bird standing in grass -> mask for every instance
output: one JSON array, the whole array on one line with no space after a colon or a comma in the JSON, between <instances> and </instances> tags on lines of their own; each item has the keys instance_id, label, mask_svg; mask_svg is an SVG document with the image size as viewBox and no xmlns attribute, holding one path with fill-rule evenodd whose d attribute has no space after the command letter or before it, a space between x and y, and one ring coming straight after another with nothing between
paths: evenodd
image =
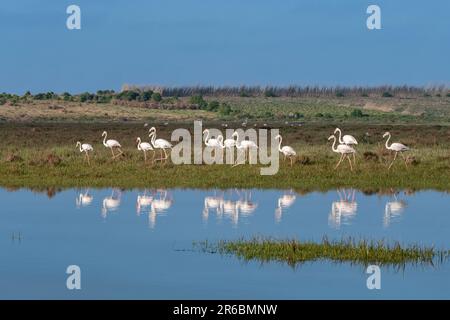
<instances>
[{"instance_id":1,"label":"bird standing in grass","mask_svg":"<svg viewBox=\"0 0 450 320\"><path fill-rule=\"evenodd\" d=\"M238 150L243 150L244 152L244 165L247 159L247 151L249 154L251 148L252 149L258 149L258 147L256 143L250 140L245 140L239 141L239 133L236 131L235 131L232 136L232 137L236 136L236 145L235 145ZM237 157L235 164L232 166L236 166L240 164Z\"/></svg>"},{"instance_id":2,"label":"bird standing in grass","mask_svg":"<svg viewBox=\"0 0 450 320\"><path fill-rule=\"evenodd\" d=\"M340 159L334 169L336 169L340 165L344 158L347 158L349 162L351 171L353 170L353 168L351 160L349 155L354 153L356 152L353 148L349 146L344 144L340 144L335 148L336 141L336 137L332 134L328 139L328 140L332 140L333 139L332 151L338 153L342 154L341 155Z\"/></svg>"},{"instance_id":3,"label":"bird standing in grass","mask_svg":"<svg viewBox=\"0 0 450 320\"><path fill-rule=\"evenodd\" d=\"M151 139L151 143L154 149L160 149L160 158L158 159L154 159L154 161L162 160L166 160L168 157L166 150L166 149L170 149L172 148L172 144L166 140L160 138L156 139L156 128L152 126L149 130L149 136ZM163 151L164 153L164 158L162 155Z\"/></svg>"},{"instance_id":4,"label":"bird standing in grass","mask_svg":"<svg viewBox=\"0 0 450 320\"><path fill-rule=\"evenodd\" d=\"M334 132L335 135L338 131L339 133L339 139L338 139L340 144L344 144L349 146L356 145L358 144L357 140L351 135L346 135L342 136L342 133L340 128L336 128ZM353 157L354 163L356 163L355 154L356 153L353 153Z\"/></svg>"},{"instance_id":5,"label":"bird standing in grass","mask_svg":"<svg viewBox=\"0 0 450 320\"><path fill-rule=\"evenodd\" d=\"M278 135L274 138L279 140L279 144L278 148L279 152L283 153L284 157L284 159L289 158L290 160L291 168L293 164L293 161L297 155L295 150L291 147L289 146L285 146L281 147L282 140L282 136L278 134Z\"/></svg>"},{"instance_id":6,"label":"bird standing in grass","mask_svg":"<svg viewBox=\"0 0 450 320\"><path fill-rule=\"evenodd\" d=\"M89 144L85 143L81 144L81 142L77 141L76 146L77 148L78 146L81 153L85 152L85 158L87 161L90 166L90 164L89 156L88 152L93 151L93 147Z\"/></svg>"},{"instance_id":7,"label":"bird standing in grass","mask_svg":"<svg viewBox=\"0 0 450 320\"><path fill-rule=\"evenodd\" d=\"M146 142L141 142L141 138L139 136L136 140L137 144L137 148L139 151L143 151L144 155L144 161L146 164L147 160L146 153L148 151L153 151L153 159L151 160L154 160L155 153L153 148L150 143Z\"/></svg>"},{"instance_id":8,"label":"bird standing in grass","mask_svg":"<svg viewBox=\"0 0 450 320\"><path fill-rule=\"evenodd\" d=\"M395 161L397 157L398 153L400 153L400 154L404 160L405 165L407 168L407 160L403 154L403 152L411 150L410 149L410 148L400 143L392 143L389 147L388 143L391 137L391 135L388 131L383 134L383 138L388 137L385 144L386 149L390 150L395 152L394 158L390 165L389 164L388 170L389 170Z\"/></svg>"},{"instance_id":9,"label":"bird standing in grass","mask_svg":"<svg viewBox=\"0 0 450 320\"><path fill-rule=\"evenodd\" d=\"M102 134L102 137L104 137L103 141L103 145L106 147L111 149L112 155L112 159L114 159L120 155L123 154L120 143L116 140L110 139L106 140L107 136L107 132L105 130ZM120 152L117 154L115 154L113 149L115 148Z\"/></svg>"}]
</instances>

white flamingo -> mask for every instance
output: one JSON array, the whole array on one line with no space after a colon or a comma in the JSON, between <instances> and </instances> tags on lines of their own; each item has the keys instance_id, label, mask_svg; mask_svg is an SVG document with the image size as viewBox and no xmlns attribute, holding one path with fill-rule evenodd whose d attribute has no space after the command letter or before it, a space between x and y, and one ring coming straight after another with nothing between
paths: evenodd
<instances>
[{"instance_id":1,"label":"white flamingo","mask_svg":"<svg viewBox=\"0 0 450 320\"><path fill-rule=\"evenodd\" d=\"M282 141L282 136L278 134L278 135L274 138L279 140L279 144L278 148L279 152L283 153L284 157L284 159L289 158L290 160L291 166L292 168L293 162L293 161L297 155L295 150L291 147L289 146L285 146L281 147Z\"/></svg>"},{"instance_id":2,"label":"white flamingo","mask_svg":"<svg viewBox=\"0 0 450 320\"><path fill-rule=\"evenodd\" d=\"M348 146L356 145L358 144L357 140L351 135L346 135L342 136L342 133L340 128L336 128L334 132L335 135L338 131L339 133L339 143L341 144L350 145ZM356 153L353 153L353 157L354 163L356 163L355 154Z\"/></svg>"},{"instance_id":3,"label":"white flamingo","mask_svg":"<svg viewBox=\"0 0 450 320\"><path fill-rule=\"evenodd\" d=\"M107 132L105 130L102 134L102 137L104 137L103 141L103 145L106 147L111 149L113 159L122 154L123 154L120 143L116 140L110 139L106 140L107 136ZM120 151L119 152L117 155L115 155L113 149L116 148Z\"/></svg>"},{"instance_id":4,"label":"white flamingo","mask_svg":"<svg viewBox=\"0 0 450 320\"><path fill-rule=\"evenodd\" d=\"M389 132L385 132L383 135L383 137L384 139L387 135L388 137L386 141L385 146L387 149L395 152L394 158L391 164L389 165L388 170L389 170L395 161L399 152L405 162L405 166L407 167L407 159L404 157L403 152L411 150L410 149L410 148L400 143L392 143L389 147L388 143L391 137L391 135Z\"/></svg>"},{"instance_id":5,"label":"white flamingo","mask_svg":"<svg viewBox=\"0 0 450 320\"><path fill-rule=\"evenodd\" d=\"M349 154L353 154L356 152L353 148L349 146L344 144L339 144L335 149L336 138L333 134L327 139L329 140L334 139L332 147L332 151L338 153L342 154L341 155L340 159L334 169L336 169L340 165L344 158L348 159L350 165L351 171L353 170L352 163Z\"/></svg>"},{"instance_id":6,"label":"white flamingo","mask_svg":"<svg viewBox=\"0 0 450 320\"><path fill-rule=\"evenodd\" d=\"M90 166L90 164L88 152L93 151L93 149L92 145L85 143L81 144L81 142L77 140L76 147L79 147L80 152L83 153L84 151L85 155L85 158L87 161Z\"/></svg>"},{"instance_id":7,"label":"white flamingo","mask_svg":"<svg viewBox=\"0 0 450 320\"><path fill-rule=\"evenodd\" d=\"M244 152L244 163L246 163L247 159L247 151L249 152L250 149L257 149L258 147L256 143L250 140L246 140L240 141L239 138L239 134L236 130L231 137L235 137L236 135L236 143L235 145L238 150L243 150ZM236 166L240 164L238 161L240 159L236 159L236 163L233 165Z\"/></svg>"},{"instance_id":8,"label":"white flamingo","mask_svg":"<svg viewBox=\"0 0 450 320\"><path fill-rule=\"evenodd\" d=\"M151 145L150 143L146 142L141 142L141 138L139 136L136 141L137 143L137 148L139 151L143 151L144 155L144 162L147 162L146 152L149 151L153 151L153 159L154 161L155 152L154 154L154 149Z\"/></svg>"},{"instance_id":9,"label":"white flamingo","mask_svg":"<svg viewBox=\"0 0 450 320\"><path fill-rule=\"evenodd\" d=\"M204 139L204 142L206 146L214 148L221 148L222 146L219 136L220 138L221 136L223 140L223 136L221 135L220 135L216 138L210 138L210 133L209 129L205 129L203 132L203 135L207 134L206 135Z\"/></svg>"},{"instance_id":10,"label":"white flamingo","mask_svg":"<svg viewBox=\"0 0 450 320\"><path fill-rule=\"evenodd\" d=\"M166 149L170 149L172 148L172 144L166 140L160 138L156 139L156 128L152 126L149 130L149 136L151 139L151 143L154 149L160 149L160 158L153 161L162 160L160 161L167 159L168 157L166 150ZM164 153L164 159L162 156L163 151Z\"/></svg>"}]
</instances>

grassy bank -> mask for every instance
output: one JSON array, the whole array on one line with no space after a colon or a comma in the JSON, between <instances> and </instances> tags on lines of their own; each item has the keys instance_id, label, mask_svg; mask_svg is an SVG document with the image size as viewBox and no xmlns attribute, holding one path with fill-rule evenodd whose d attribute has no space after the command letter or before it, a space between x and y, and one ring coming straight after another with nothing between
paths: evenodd
<instances>
[{"instance_id":1,"label":"grassy bank","mask_svg":"<svg viewBox=\"0 0 450 320\"><path fill-rule=\"evenodd\" d=\"M320 242L302 241L292 239L280 240L262 237L256 237L249 240L242 239L229 241L220 241L216 243L212 243L205 241L194 243L194 247L199 249L203 252L235 255L239 258L245 261L278 262L286 263L291 266L310 261L325 260L330 260L336 262L348 262L366 265L373 263L380 265L385 265L402 266L409 263L416 264L433 264L437 262L441 262L449 257L450 251L437 250L432 247L424 247L416 245L407 246L403 246L399 243L389 244L383 241L377 241L357 240L350 238L337 241L331 241L325 238Z\"/></svg>"},{"instance_id":2,"label":"grassy bank","mask_svg":"<svg viewBox=\"0 0 450 320\"><path fill-rule=\"evenodd\" d=\"M0 125L0 185L10 187L31 187L38 188L50 186L65 187L108 187L113 186L125 188L174 187L197 188L292 188L300 191L319 190L341 187L350 187L373 190L393 188L450 190L450 173L449 128L444 126L402 126L346 124L344 128L359 140L356 168L352 173L348 169L348 163L344 162L338 170L332 170L339 156L331 151L331 144L326 140L337 124L321 125L304 125L300 127L280 126L284 142L297 150L299 156L293 167L282 161L278 174L271 176L260 176L261 165L242 165L233 168L229 165L173 165L170 161L165 164L144 164L143 154L136 149L135 140L138 135L146 139L147 129L141 124L72 124L20 124ZM384 148L384 142L380 135L386 130L390 130L394 141L401 141L414 149L409 153L412 162L406 170L400 158L389 172L386 167L392 157ZM123 144L124 156L112 161L110 151L101 144L101 131L108 130L110 137L118 140ZM74 147L77 140L93 144L94 151L91 155L91 167L85 163L82 154ZM158 128L158 136L169 139L171 131L178 127L192 128L192 123L179 123ZM221 128L215 122L203 126Z\"/></svg>"}]
</instances>

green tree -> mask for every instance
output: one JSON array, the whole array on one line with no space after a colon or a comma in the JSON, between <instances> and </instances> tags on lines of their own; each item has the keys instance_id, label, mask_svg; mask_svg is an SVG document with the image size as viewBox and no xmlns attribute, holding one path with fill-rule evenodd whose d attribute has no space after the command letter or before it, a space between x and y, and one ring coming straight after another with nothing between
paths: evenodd
<instances>
[{"instance_id":1,"label":"green tree","mask_svg":"<svg viewBox=\"0 0 450 320\"><path fill-rule=\"evenodd\" d=\"M162 97L160 93L158 92L154 92L151 96L151 97L154 101L159 102L162 100Z\"/></svg>"}]
</instances>

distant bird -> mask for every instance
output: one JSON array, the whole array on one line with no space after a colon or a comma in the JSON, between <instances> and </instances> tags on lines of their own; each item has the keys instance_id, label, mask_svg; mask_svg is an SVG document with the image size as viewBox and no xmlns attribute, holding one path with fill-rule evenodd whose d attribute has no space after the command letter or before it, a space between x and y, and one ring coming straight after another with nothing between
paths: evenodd
<instances>
[{"instance_id":1,"label":"distant bird","mask_svg":"<svg viewBox=\"0 0 450 320\"><path fill-rule=\"evenodd\" d=\"M292 168L294 158L297 156L296 152L292 147L288 146L281 147L282 140L282 136L278 134L278 135L274 138L279 140L279 144L278 148L279 152L283 153L284 157L284 159L289 158L290 160L291 166Z\"/></svg>"},{"instance_id":2,"label":"distant bird","mask_svg":"<svg viewBox=\"0 0 450 320\"><path fill-rule=\"evenodd\" d=\"M244 163L246 162L247 158L247 151L249 152L250 149L257 149L258 147L256 143L250 140L247 140L239 141L239 133L236 131L235 131L232 136L232 137L236 136L236 145L235 145L238 150L243 150L244 152ZM236 159L234 166L238 165L238 159Z\"/></svg>"},{"instance_id":3,"label":"distant bird","mask_svg":"<svg viewBox=\"0 0 450 320\"><path fill-rule=\"evenodd\" d=\"M85 152L85 158L87 161L90 166L90 164L88 152L93 151L93 147L89 144L85 143L81 144L81 142L77 141L76 146L77 148L78 146L81 153Z\"/></svg>"},{"instance_id":4,"label":"distant bird","mask_svg":"<svg viewBox=\"0 0 450 320\"><path fill-rule=\"evenodd\" d=\"M105 130L102 134L102 137L104 137L103 141L103 145L106 147L111 149L113 159L122 154L123 154L120 143L116 140L110 139L106 140L107 136L107 132ZM117 155L115 155L113 149L116 148L120 151L119 152Z\"/></svg>"},{"instance_id":5,"label":"distant bird","mask_svg":"<svg viewBox=\"0 0 450 320\"><path fill-rule=\"evenodd\" d=\"M337 128L336 128L334 132L335 135L338 131L339 133L339 143L352 146L353 145L357 145L358 143L356 139L351 135L344 135L342 138L342 134L341 129ZM356 153L353 153L353 157L354 163L356 163L355 154Z\"/></svg>"},{"instance_id":6,"label":"distant bird","mask_svg":"<svg viewBox=\"0 0 450 320\"><path fill-rule=\"evenodd\" d=\"M334 139L332 147L332 151L338 153L342 154L341 155L340 159L334 169L338 169L337 168L341 163L344 158L348 158L351 170L352 171L353 169L351 159L350 160L349 154L351 154L356 152L353 148L349 146L344 144L339 144L335 149L336 138L333 134L327 139L329 140Z\"/></svg>"},{"instance_id":7,"label":"distant bird","mask_svg":"<svg viewBox=\"0 0 450 320\"><path fill-rule=\"evenodd\" d=\"M167 154L166 149L170 149L172 148L172 144L166 140L160 138L156 139L156 128L152 126L149 130L149 136L151 139L151 143L154 149L160 149L160 158L153 161L162 160L164 160L168 158ZM162 156L163 151L164 153L164 159Z\"/></svg>"},{"instance_id":8,"label":"distant bird","mask_svg":"<svg viewBox=\"0 0 450 320\"><path fill-rule=\"evenodd\" d=\"M153 151L153 161L155 154L154 149L151 145L150 143L146 142L141 142L141 138L139 136L136 140L137 144L137 148L139 151L143 151L144 155L144 162L147 162L146 152L149 151Z\"/></svg>"},{"instance_id":9,"label":"distant bird","mask_svg":"<svg viewBox=\"0 0 450 320\"><path fill-rule=\"evenodd\" d=\"M390 169L397 157L397 156L399 152L405 162L405 166L407 167L407 159L404 157L403 152L411 150L410 149L410 148L400 143L392 143L389 147L388 143L391 137L391 135L389 132L385 132L383 135L383 137L384 139L387 135L388 137L387 141L386 139L385 147L389 150L391 150L395 152L395 155L393 160L391 164L389 165L388 170Z\"/></svg>"}]
</instances>

